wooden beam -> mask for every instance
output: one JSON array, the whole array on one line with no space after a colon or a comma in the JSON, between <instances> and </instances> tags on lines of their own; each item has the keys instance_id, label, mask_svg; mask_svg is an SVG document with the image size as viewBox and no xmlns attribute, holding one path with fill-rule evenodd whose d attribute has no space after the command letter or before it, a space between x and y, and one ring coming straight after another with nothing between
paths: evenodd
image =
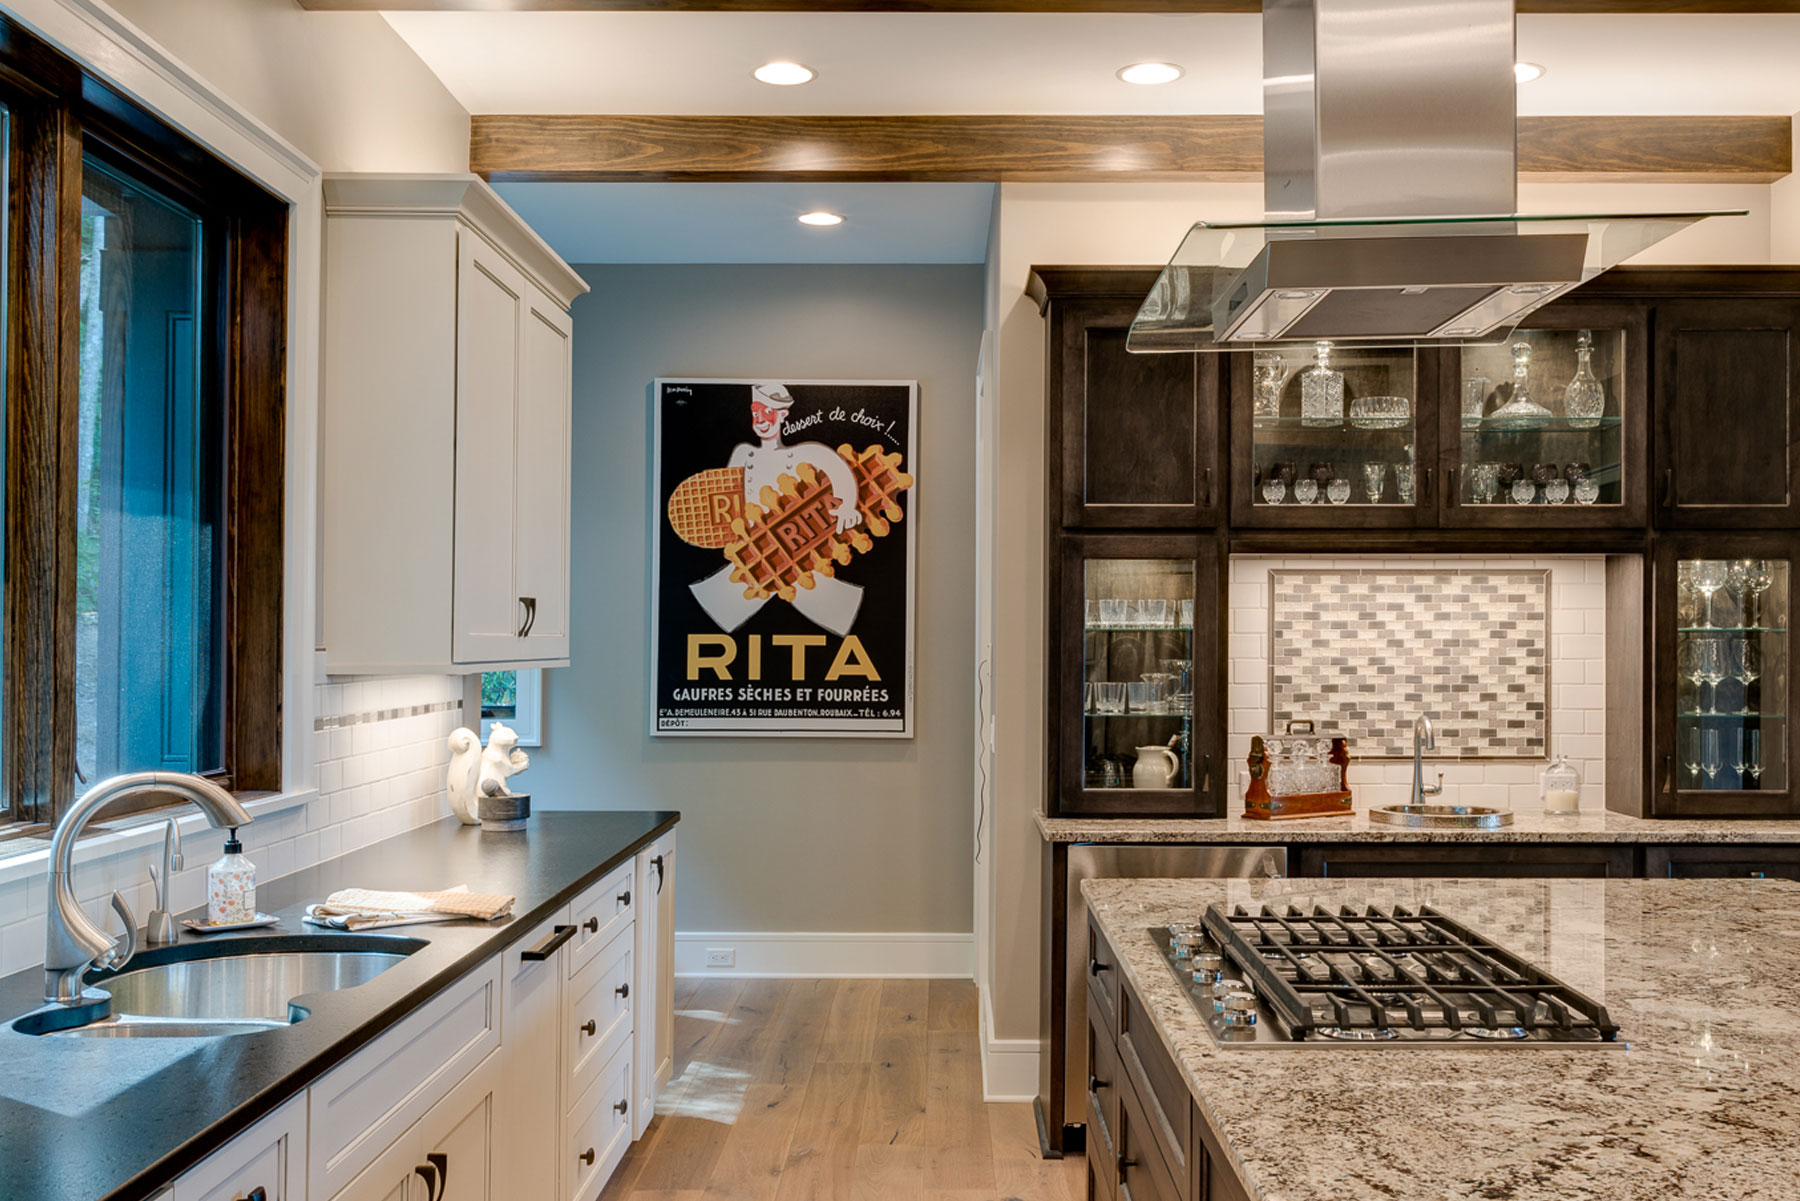
<instances>
[{"instance_id":1,"label":"wooden beam","mask_svg":"<svg viewBox=\"0 0 1800 1201\"><path fill-rule=\"evenodd\" d=\"M1056 181L1246 180L1261 178L1261 118L1253 115L1169 116L744 116L477 115L472 121L471 169L491 180L634 181ZM1534 181L1770 182L1790 173L1792 150L1790 117L1522 117L1519 118L1519 171Z\"/></svg>"},{"instance_id":2,"label":"wooden beam","mask_svg":"<svg viewBox=\"0 0 1800 1201\"><path fill-rule=\"evenodd\" d=\"M382 10L431 11L758 12L858 13L863 12L969 13L1260 13L1261 0L298 0L303 9L371 11ZM1517 12L1550 14L1789 13L1800 11L1800 0L1518 0Z\"/></svg>"}]
</instances>

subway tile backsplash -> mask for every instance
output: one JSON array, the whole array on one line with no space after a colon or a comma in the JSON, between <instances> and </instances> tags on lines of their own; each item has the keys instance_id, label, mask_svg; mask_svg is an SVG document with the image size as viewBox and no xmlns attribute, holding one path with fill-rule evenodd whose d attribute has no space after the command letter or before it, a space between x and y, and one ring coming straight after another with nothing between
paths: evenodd
<instances>
[{"instance_id":1,"label":"subway tile backsplash","mask_svg":"<svg viewBox=\"0 0 1800 1201\"><path fill-rule=\"evenodd\" d=\"M317 684L313 747L320 794L308 805L261 817L242 832L246 854L256 863L260 884L450 815L445 789L448 733L464 723L462 676L419 677L331 677ZM0 976L41 963L45 931L46 886L43 874L0 884ZM75 875L80 898L97 921L104 912L110 933L116 933L117 919L105 911L104 897L121 890L141 921L153 904L146 868L160 859L160 843L80 864ZM175 876L171 909L178 912L203 905L205 869L220 854L221 839L206 831L184 835L186 869ZM385 887L392 882L369 881L369 887Z\"/></svg>"},{"instance_id":2,"label":"subway tile backsplash","mask_svg":"<svg viewBox=\"0 0 1800 1201\"><path fill-rule=\"evenodd\" d=\"M1428 783L1442 770L1445 780L1444 803L1499 804L1526 810L1539 808L1536 778L1551 754L1566 753L1583 776L1582 806L1598 809L1605 804L1605 602L1604 559L1600 556L1481 558L1448 556L1360 558L1237 556L1230 560L1228 592L1229 616L1228 749L1237 769L1241 797L1243 765L1253 735L1269 732L1273 702L1271 658L1279 641L1273 629L1271 573L1388 573L1535 574L1548 580L1548 747L1503 758L1464 758L1441 741L1449 755L1427 759ZM1353 743L1350 781L1358 809L1406 802L1411 788L1411 711L1398 713L1405 723L1404 758L1370 758L1366 747Z\"/></svg>"}]
</instances>

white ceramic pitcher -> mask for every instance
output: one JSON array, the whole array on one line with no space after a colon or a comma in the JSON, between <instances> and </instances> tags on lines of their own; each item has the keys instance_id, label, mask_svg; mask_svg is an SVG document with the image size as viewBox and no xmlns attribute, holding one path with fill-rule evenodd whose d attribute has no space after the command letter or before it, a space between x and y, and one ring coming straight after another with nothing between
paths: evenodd
<instances>
[{"instance_id":1,"label":"white ceramic pitcher","mask_svg":"<svg viewBox=\"0 0 1800 1201\"><path fill-rule=\"evenodd\" d=\"M1179 770L1179 759L1172 749L1162 744L1136 748L1137 759L1132 774L1132 787L1142 789L1167 789L1171 786Z\"/></svg>"}]
</instances>

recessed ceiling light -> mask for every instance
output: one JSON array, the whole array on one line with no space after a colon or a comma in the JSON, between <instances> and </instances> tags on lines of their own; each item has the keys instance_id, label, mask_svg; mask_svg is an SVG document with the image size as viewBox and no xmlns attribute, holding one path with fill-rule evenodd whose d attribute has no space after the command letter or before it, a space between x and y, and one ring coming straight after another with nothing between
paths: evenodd
<instances>
[{"instance_id":1,"label":"recessed ceiling light","mask_svg":"<svg viewBox=\"0 0 1800 1201\"><path fill-rule=\"evenodd\" d=\"M807 83L815 78L815 72L806 66L790 61L778 60L763 64L753 72L754 77L764 83L780 86L793 86Z\"/></svg>"},{"instance_id":2,"label":"recessed ceiling light","mask_svg":"<svg viewBox=\"0 0 1800 1201\"><path fill-rule=\"evenodd\" d=\"M1183 76L1183 70L1179 65L1163 62L1145 62L1130 65L1117 72L1118 77L1125 82L1138 85L1157 85L1169 83Z\"/></svg>"},{"instance_id":3,"label":"recessed ceiling light","mask_svg":"<svg viewBox=\"0 0 1800 1201\"><path fill-rule=\"evenodd\" d=\"M1545 75L1545 68L1539 64L1521 61L1515 63L1515 79L1517 83L1521 84L1533 81Z\"/></svg>"},{"instance_id":4,"label":"recessed ceiling light","mask_svg":"<svg viewBox=\"0 0 1800 1201\"><path fill-rule=\"evenodd\" d=\"M822 210L803 213L796 219L804 225L820 227L828 227L842 224L845 219L842 215Z\"/></svg>"}]
</instances>

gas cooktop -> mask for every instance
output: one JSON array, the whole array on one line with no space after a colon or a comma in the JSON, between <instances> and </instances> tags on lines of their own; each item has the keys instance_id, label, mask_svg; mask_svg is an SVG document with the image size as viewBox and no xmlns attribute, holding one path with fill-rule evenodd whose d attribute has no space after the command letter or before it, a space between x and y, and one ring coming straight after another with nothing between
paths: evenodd
<instances>
[{"instance_id":1,"label":"gas cooktop","mask_svg":"<svg viewBox=\"0 0 1800 1201\"><path fill-rule=\"evenodd\" d=\"M1214 903L1199 923L1151 928L1151 933L1221 1048L1532 1047L1626 1047L1603 1005L1432 907L1303 908L1264 905L1257 911Z\"/></svg>"}]
</instances>

